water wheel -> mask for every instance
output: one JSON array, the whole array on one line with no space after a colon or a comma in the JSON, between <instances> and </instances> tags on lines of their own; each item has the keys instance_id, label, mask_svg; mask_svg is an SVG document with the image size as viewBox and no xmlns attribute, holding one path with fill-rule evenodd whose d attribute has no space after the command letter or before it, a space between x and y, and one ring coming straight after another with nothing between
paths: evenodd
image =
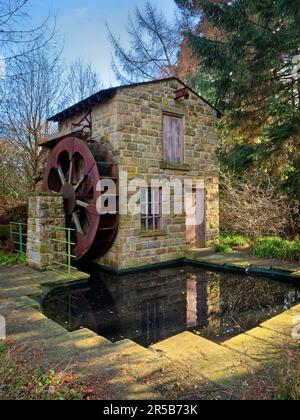
<instances>
[{"instance_id":1,"label":"water wheel","mask_svg":"<svg viewBox=\"0 0 300 420\"><path fill-rule=\"evenodd\" d=\"M52 151L50 155L44 176L43 187L43 192L63 192L64 206L67 227L74 229L73 241L74 243L73 254L76 260L84 258L96 258L105 254L111 246L117 233L118 223L118 169L112 158L111 154L100 144L95 142L89 143L74 137L69 137L60 141ZM105 214L99 213L99 202L103 193L116 199L117 205L107 209L108 200L102 202L107 210ZM102 191L98 184L100 180L114 181L115 189L111 191L107 188Z\"/></svg>"}]
</instances>

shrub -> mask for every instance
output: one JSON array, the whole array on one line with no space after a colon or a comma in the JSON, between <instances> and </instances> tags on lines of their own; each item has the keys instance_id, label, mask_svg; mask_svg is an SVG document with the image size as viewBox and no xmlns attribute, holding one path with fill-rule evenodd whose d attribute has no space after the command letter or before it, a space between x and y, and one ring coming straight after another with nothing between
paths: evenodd
<instances>
[{"instance_id":1,"label":"shrub","mask_svg":"<svg viewBox=\"0 0 300 420\"><path fill-rule=\"evenodd\" d=\"M214 245L214 248L215 252L220 253L228 254L233 252L233 248L237 246L245 246L249 244L249 240L243 236L238 234L228 233L223 233L222 235L221 233L220 241Z\"/></svg>"},{"instance_id":2,"label":"shrub","mask_svg":"<svg viewBox=\"0 0 300 420\"><path fill-rule=\"evenodd\" d=\"M225 244L219 243L218 243L214 245L214 248L215 252L220 253L229 254L233 252L233 249L229 246Z\"/></svg>"},{"instance_id":3,"label":"shrub","mask_svg":"<svg viewBox=\"0 0 300 420\"><path fill-rule=\"evenodd\" d=\"M241 235L237 234L227 233L229 234L222 234L221 237L221 243L228 246L232 248L236 246L245 246L249 244L249 240L245 237Z\"/></svg>"},{"instance_id":4,"label":"shrub","mask_svg":"<svg viewBox=\"0 0 300 420\"><path fill-rule=\"evenodd\" d=\"M250 238L258 238L264 236L278 236L295 239L300 230L299 207L299 202L292 200L285 194L278 190L274 181L264 174L253 172L243 179L239 179L224 173L221 179L220 198L220 226L223 231L232 232L238 232Z\"/></svg>"},{"instance_id":5,"label":"shrub","mask_svg":"<svg viewBox=\"0 0 300 420\"><path fill-rule=\"evenodd\" d=\"M258 257L272 259L274 258L277 259L289 261L300 261L300 241L290 241L284 240L279 237L263 237L257 241L253 248L253 255Z\"/></svg>"}]
</instances>

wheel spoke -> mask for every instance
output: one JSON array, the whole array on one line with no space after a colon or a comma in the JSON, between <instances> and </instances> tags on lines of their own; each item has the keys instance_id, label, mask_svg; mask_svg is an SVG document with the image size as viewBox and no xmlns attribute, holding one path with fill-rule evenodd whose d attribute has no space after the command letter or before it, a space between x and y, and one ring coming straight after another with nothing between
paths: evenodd
<instances>
[{"instance_id":1,"label":"wheel spoke","mask_svg":"<svg viewBox=\"0 0 300 420\"><path fill-rule=\"evenodd\" d=\"M57 169L59 176L59 177L61 181L62 185L64 185L66 181L65 176L63 172L62 168L59 164Z\"/></svg>"},{"instance_id":2,"label":"wheel spoke","mask_svg":"<svg viewBox=\"0 0 300 420\"><path fill-rule=\"evenodd\" d=\"M84 235L83 229L82 229L80 221L78 216L76 212L75 211L72 215L72 219L73 219L75 225L76 231L82 235Z\"/></svg>"},{"instance_id":3,"label":"wheel spoke","mask_svg":"<svg viewBox=\"0 0 300 420\"><path fill-rule=\"evenodd\" d=\"M74 160L72 159L70 163L70 166L68 176L68 181L71 185L72 184L73 178L73 174Z\"/></svg>"},{"instance_id":4,"label":"wheel spoke","mask_svg":"<svg viewBox=\"0 0 300 420\"><path fill-rule=\"evenodd\" d=\"M89 204L81 200L76 200L76 204L81 207L86 208L90 205Z\"/></svg>"},{"instance_id":5,"label":"wheel spoke","mask_svg":"<svg viewBox=\"0 0 300 420\"><path fill-rule=\"evenodd\" d=\"M78 182L75 187L75 192L78 190L84 181L86 177L87 176L82 176Z\"/></svg>"}]
</instances>

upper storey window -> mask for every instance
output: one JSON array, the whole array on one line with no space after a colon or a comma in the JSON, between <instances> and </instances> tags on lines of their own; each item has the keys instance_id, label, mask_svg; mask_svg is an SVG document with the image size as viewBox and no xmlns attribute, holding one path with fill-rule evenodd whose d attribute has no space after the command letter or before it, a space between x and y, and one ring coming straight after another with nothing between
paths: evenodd
<instances>
[{"instance_id":1,"label":"upper storey window","mask_svg":"<svg viewBox=\"0 0 300 420\"><path fill-rule=\"evenodd\" d=\"M165 163L176 164L184 164L184 117L168 114L163 114L163 154Z\"/></svg>"}]
</instances>

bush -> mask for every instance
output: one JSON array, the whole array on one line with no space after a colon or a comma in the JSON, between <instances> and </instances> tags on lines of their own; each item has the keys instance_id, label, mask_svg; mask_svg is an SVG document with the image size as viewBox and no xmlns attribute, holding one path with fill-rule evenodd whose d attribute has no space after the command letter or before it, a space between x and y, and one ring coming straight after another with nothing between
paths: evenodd
<instances>
[{"instance_id":1,"label":"bush","mask_svg":"<svg viewBox=\"0 0 300 420\"><path fill-rule=\"evenodd\" d=\"M229 254L233 252L233 250L230 246L220 243L216 244L215 243L214 248L215 252L220 253Z\"/></svg>"},{"instance_id":2,"label":"bush","mask_svg":"<svg viewBox=\"0 0 300 420\"><path fill-rule=\"evenodd\" d=\"M300 241L290 241L284 240L279 237L265 237L260 239L259 239L253 248L253 255L258 257L270 259L277 259L289 261L300 261Z\"/></svg>"},{"instance_id":3,"label":"bush","mask_svg":"<svg viewBox=\"0 0 300 420\"><path fill-rule=\"evenodd\" d=\"M238 246L245 246L249 244L249 240L245 237L241 235L237 234L227 233L229 234L222 234L221 237L221 243L228 246L232 248Z\"/></svg>"},{"instance_id":4,"label":"bush","mask_svg":"<svg viewBox=\"0 0 300 420\"><path fill-rule=\"evenodd\" d=\"M294 200L278 190L275 182L264 174L253 172L243 179L239 179L224 173L221 179L220 198L220 225L222 230L228 232L238 232L247 237L255 239L264 236L278 236L292 239L296 239L297 235L300 231L300 221L299 214L300 203Z\"/></svg>"},{"instance_id":5,"label":"bush","mask_svg":"<svg viewBox=\"0 0 300 420\"><path fill-rule=\"evenodd\" d=\"M214 245L214 248L215 252L220 253L228 254L234 252L233 248L239 246L245 246L249 244L249 240L243 236L238 234L226 233L222 234L221 233L220 241Z\"/></svg>"}]
</instances>

